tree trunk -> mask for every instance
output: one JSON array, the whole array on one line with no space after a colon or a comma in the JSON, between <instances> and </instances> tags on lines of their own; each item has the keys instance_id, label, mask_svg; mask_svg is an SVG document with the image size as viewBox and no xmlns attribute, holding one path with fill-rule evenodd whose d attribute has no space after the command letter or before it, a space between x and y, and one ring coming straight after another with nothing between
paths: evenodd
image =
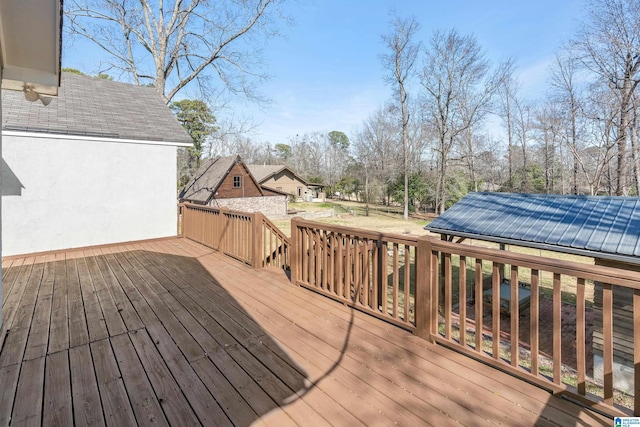
<instances>
[{"instance_id":1,"label":"tree trunk","mask_svg":"<svg viewBox=\"0 0 640 427\"><path fill-rule=\"evenodd\" d=\"M633 165L635 192L636 195L640 195L640 153L638 145L637 134L637 109L635 105L633 105L633 109L632 122L630 130L631 151L632 153Z\"/></svg>"},{"instance_id":2,"label":"tree trunk","mask_svg":"<svg viewBox=\"0 0 640 427\"><path fill-rule=\"evenodd\" d=\"M627 174L627 132L629 124L629 111L631 92L631 80L625 77L623 91L621 98L619 127L616 141L617 151L618 149L617 157L616 196L624 196L628 195Z\"/></svg>"},{"instance_id":3,"label":"tree trunk","mask_svg":"<svg viewBox=\"0 0 640 427\"><path fill-rule=\"evenodd\" d=\"M439 214L443 214L445 212L446 196L446 174L447 170L446 165L446 152L445 147L442 147L442 151L441 155L439 179L438 200L439 205L438 210Z\"/></svg>"},{"instance_id":4,"label":"tree trunk","mask_svg":"<svg viewBox=\"0 0 640 427\"><path fill-rule=\"evenodd\" d=\"M408 133L407 129L408 125L408 116L406 108L406 94L402 83L400 86L401 93L402 125L403 153L404 161L404 207L403 216L404 220L408 220L409 216L409 194L408 183L409 167L408 150Z\"/></svg>"},{"instance_id":5,"label":"tree trunk","mask_svg":"<svg viewBox=\"0 0 640 427\"><path fill-rule=\"evenodd\" d=\"M573 189L572 194L577 195L578 193L578 178L579 164L577 156L577 143L576 120L576 115L575 102L572 96L571 105L571 135L573 150L573 160L572 183Z\"/></svg>"}]
</instances>

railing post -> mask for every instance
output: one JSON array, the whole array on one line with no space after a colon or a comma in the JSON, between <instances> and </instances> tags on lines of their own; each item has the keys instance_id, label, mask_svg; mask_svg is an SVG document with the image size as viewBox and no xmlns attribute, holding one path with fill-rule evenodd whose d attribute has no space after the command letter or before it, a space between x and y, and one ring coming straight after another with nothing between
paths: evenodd
<instances>
[{"instance_id":1,"label":"railing post","mask_svg":"<svg viewBox=\"0 0 640 427\"><path fill-rule=\"evenodd\" d=\"M252 226L252 268L259 268L264 267L263 262L264 255L263 246L264 231L263 230L263 214L259 212L256 212L251 214Z\"/></svg>"},{"instance_id":2,"label":"railing post","mask_svg":"<svg viewBox=\"0 0 640 427\"><path fill-rule=\"evenodd\" d=\"M432 283L431 282L432 274L431 270L433 267L431 264L431 238L427 236L423 236L418 239L416 251L416 269L415 308L415 319L416 325L415 334L425 340L432 341L431 336L431 323L432 315L431 310L435 309L431 296Z\"/></svg>"},{"instance_id":3,"label":"railing post","mask_svg":"<svg viewBox=\"0 0 640 427\"><path fill-rule=\"evenodd\" d=\"M225 242L226 238L226 234L229 232L228 227L229 227L228 220L228 213L229 209L223 206L220 209L219 219L217 227L218 239L218 246L217 250L221 253L225 254L226 246Z\"/></svg>"},{"instance_id":4,"label":"railing post","mask_svg":"<svg viewBox=\"0 0 640 427\"><path fill-rule=\"evenodd\" d=\"M180 203L177 206L177 221L176 236L181 237L183 233L182 232L182 216L184 204Z\"/></svg>"},{"instance_id":5,"label":"railing post","mask_svg":"<svg viewBox=\"0 0 640 427\"><path fill-rule=\"evenodd\" d=\"M298 227L299 217L293 217L291 221L290 255L289 263L290 267L291 281L294 285L297 285L300 275L300 257L301 251L299 234Z\"/></svg>"}]
</instances>

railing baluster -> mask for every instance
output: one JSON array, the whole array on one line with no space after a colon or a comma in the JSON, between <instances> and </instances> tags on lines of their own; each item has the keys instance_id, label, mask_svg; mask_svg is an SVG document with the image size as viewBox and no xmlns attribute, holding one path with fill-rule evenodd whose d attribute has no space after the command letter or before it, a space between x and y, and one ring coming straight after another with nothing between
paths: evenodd
<instances>
[{"instance_id":1,"label":"railing baluster","mask_svg":"<svg viewBox=\"0 0 640 427\"><path fill-rule=\"evenodd\" d=\"M510 326L511 348L511 365L517 367L519 364L519 287L518 266L513 265L511 266L510 309L511 321Z\"/></svg>"},{"instance_id":2,"label":"railing baluster","mask_svg":"<svg viewBox=\"0 0 640 427\"><path fill-rule=\"evenodd\" d=\"M313 264L312 265L313 259L312 235L313 231L307 228L305 230L306 237L305 235L306 263L306 282L311 284L311 275Z\"/></svg>"},{"instance_id":3,"label":"railing baluster","mask_svg":"<svg viewBox=\"0 0 640 427\"><path fill-rule=\"evenodd\" d=\"M322 260L322 278L323 288L329 292L331 292L331 288L330 281L328 275L328 264L329 260L328 251L329 246L328 243L328 232L325 230L321 230L321 243L323 257Z\"/></svg>"},{"instance_id":4,"label":"railing baluster","mask_svg":"<svg viewBox=\"0 0 640 427\"><path fill-rule=\"evenodd\" d=\"M382 307L382 315L388 316L388 265L388 245L384 240L380 249L382 261L381 262L381 274L380 281L381 279L382 297L381 305Z\"/></svg>"},{"instance_id":5,"label":"railing baluster","mask_svg":"<svg viewBox=\"0 0 640 427\"><path fill-rule=\"evenodd\" d=\"M347 234L345 237L345 254L344 269L344 292L343 297L353 301L353 288L352 273L353 269L352 250L351 237Z\"/></svg>"},{"instance_id":6,"label":"railing baluster","mask_svg":"<svg viewBox=\"0 0 640 427\"><path fill-rule=\"evenodd\" d=\"M279 265L281 261L279 257L278 249L277 251L278 246L278 242L276 239L275 248L273 241L274 237L277 239L277 236L275 236L273 230L269 229L266 232L268 236L268 243L269 265ZM264 250L263 255L264 257ZM264 222L263 225L264 228Z\"/></svg>"},{"instance_id":7,"label":"railing baluster","mask_svg":"<svg viewBox=\"0 0 640 427\"><path fill-rule=\"evenodd\" d=\"M445 327L444 332L445 339L449 340L451 339L452 305L452 262L450 253L444 253L444 293L443 297L444 307L444 323Z\"/></svg>"},{"instance_id":8,"label":"railing baluster","mask_svg":"<svg viewBox=\"0 0 640 427\"><path fill-rule=\"evenodd\" d=\"M539 271L536 269L531 269L531 288L530 313L530 337L531 359L531 374L538 377L539 371Z\"/></svg>"},{"instance_id":9,"label":"railing baluster","mask_svg":"<svg viewBox=\"0 0 640 427\"><path fill-rule=\"evenodd\" d=\"M500 265L493 261L492 272L492 357L498 361L500 357L499 353L500 341L500 310L501 306L500 295Z\"/></svg>"},{"instance_id":10,"label":"railing baluster","mask_svg":"<svg viewBox=\"0 0 640 427\"><path fill-rule=\"evenodd\" d=\"M314 252L315 274L314 283L318 289L319 288L324 289L323 283L321 279L322 257L323 256L322 251L322 247L320 243L321 239L320 234L322 230L316 230L314 234Z\"/></svg>"},{"instance_id":11,"label":"railing baluster","mask_svg":"<svg viewBox=\"0 0 640 427\"><path fill-rule=\"evenodd\" d=\"M432 250L430 254L431 260L430 264L431 266L431 281L432 306L433 308L430 313L431 317L431 334L435 335L438 334L439 329L438 316L439 315L438 310L440 306L439 295L439 287L438 274L439 270L438 265L438 251Z\"/></svg>"},{"instance_id":12,"label":"railing baluster","mask_svg":"<svg viewBox=\"0 0 640 427\"><path fill-rule=\"evenodd\" d=\"M635 417L640 416L640 338L634 340L634 408L633 413ZM640 289L634 289L633 298L633 309L634 331L634 337L640 337Z\"/></svg>"},{"instance_id":13,"label":"railing baluster","mask_svg":"<svg viewBox=\"0 0 640 427\"><path fill-rule=\"evenodd\" d=\"M410 321L409 313L410 297L410 274L411 264L410 260L411 254L411 247L408 245L404 245L404 281L403 285L404 295L404 319L406 323Z\"/></svg>"},{"instance_id":14,"label":"railing baluster","mask_svg":"<svg viewBox=\"0 0 640 427\"><path fill-rule=\"evenodd\" d=\"M586 393L586 339L585 310L586 306L585 301L585 278L577 278L576 301L576 349L577 389L579 394L584 396Z\"/></svg>"},{"instance_id":15,"label":"railing baluster","mask_svg":"<svg viewBox=\"0 0 640 427\"><path fill-rule=\"evenodd\" d=\"M603 356L603 364L604 369L603 373L604 395L603 400L605 404L613 405L613 294L612 285L604 283L603 286L603 305L602 309L603 325L603 343L604 347Z\"/></svg>"},{"instance_id":16,"label":"railing baluster","mask_svg":"<svg viewBox=\"0 0 640 427\"><path fill-rule=\"evenodd\" d=\"M336 268L337 268L337 239L335 234L331 233L328 238L330 254L329 252L330 261L329 265L330 269L330 276L329 276L332 286L333 293L337 296L339 292Z\"/></svg>"},{"instance_id":17,"label":"railing baluster","mask_svg":"<svg viewBox=\"0 0 640 427\"><path fill-rule=\"evenodd\" d=\"M336 259L335 261L337 266L335 270L335 274L334 276L336 279L338 296L343 297L344 295L344 286L343 275L344 271L343 264L343 237L341 233L337 233L335 237L335 241L336 247L335 251L336 255Z\"/></svg>"},{"instance_id":18,"label":"railing baluster","mask_svg":"<svg viewBox=\"0 0 640 427\"><path fill-rule=\"evenodd\" d=\"M398 256L399 258L398 249L398 244L394 242L393 247L393 288L392 292L393 306L393 317L396 318L398 317L398 305L399 283L399 263Z\"/></svg>"},{"instance_id":19,"label":"railing baluster","mask_svg":"<svg viewBox=\"0 0 640 427\"><path fill-rule=\"evenodd\" d=\"M379 296L380 298L380 292L381 280L379 272L379 253L380 241L375 239L372 243L372 281L372 291L373 295L372 298L373 302L372 308L377 311L381 310Z\"/></svg>"},{"instance_id":20,"label":"railing baluster","mask_svg":"<svg viewBox=\"0 0 640 427\"><path fill-rule=\"evenodd\" d=\"M553 379L554 383L559 384L561 383L561 356L562 334L561 311L562 307L561 292L561 275L555 272L553 275L553 353Z\"/></svg>"},{"instance_id":21,"label":"railing baluster","mask_svg":"<svg viewBox=\"0 0 640 427\"><path fill-rule=\"evenodd\" d=\"M373 308L371 301L370 271L370 257L371 253L370 242L368 239L364 239L363 244L363 275L364 273L363 281L364 301L364 305L370 308Z\"/></svg>"},{"instance_id":22,"label":"railing baluster","mask_svg":"<svg viewBox=\"0 0 640 427\"><path fill-rule=\"evenodd\" d=\"M461 345L466 347L466 325L467 309L466 274L466 256L459 256L459 281L458 285L459 289L459 296L458 300L459 312L459 341Z\"/></svg>"},{"instance_id":23,"label":"railing baluster","mask_svg":"<svg viewBox=\"0 0 640 427\"><path fill-rule=\"evenodd\" d=\"M483 283L483 274L482 259L476 258L475 269L475 289L474 293L475 309L475 349L478 353L483 351L482 345L483 331L483 295L484 290Z\"/></svg>"},{"instance_id":24,"label":"railing baluster","mask_svg":"<svg viewBox=\"0 0 640 427\"><path fill-rule=\"evenodd\" d=\"M353 244L354 248L354 261L353 265L354 285L354 302L363 303L363 287L361 271L362 262L361 257L361 249L360 240L358 237L354 236Z\"/></svg>"}]
</instances>

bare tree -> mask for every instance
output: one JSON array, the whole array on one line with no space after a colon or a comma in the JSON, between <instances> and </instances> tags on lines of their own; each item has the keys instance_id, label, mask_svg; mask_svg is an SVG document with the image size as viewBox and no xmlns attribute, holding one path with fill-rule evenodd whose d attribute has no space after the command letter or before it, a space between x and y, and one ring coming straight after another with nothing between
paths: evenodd
<instances>
[{"instance_id":1,"label":"bare tree","mask_svg":"<svg viewBox=\"0 0 640 427\"><path fill-rule=\"evenodd\" d=\"M498 115L502 117L505 125L507 138L508 177L507 188L513 191L514 169L513 151L514 141L514 105L514 100L519 87L518 81L514 78L514 70L515 64L513 60L510 60L505 63L505 75L501 82L499 89L499 101Z\"/></svg>"},{"instance_id":2,"label":"bare tree","mask_svg":"<svg viewBox=\"0 0 640 427\"><path fill-rule=\"evenodd\" d=\"M632 116L630 125L630 137L632 154L633 164L633 168L635 191L636 194L640 194L640 141L638 141L638 135L640 123L640 119L638 117L640 105L640 101L635 93L632 99Z\"/></svg>"},{"instance_id":3,"label":"bare tree","mask_svg":"<svg viewBox=\"0 0 640 427\"><path fill-rule=\"evenodd\" d=\"M514 122L516 135L521 147L522 161L522 168L523 172L522 179L521 191L530 192L531 188L529 180L529 158L528 147L531 137L530 133L531 133L533 125L532 120L531 106L521 97L514 98L515 104L515 118Z\"/></svg>"},{"instance_id":4,"label":"bare tree","mask_svg":"<svg viewBox=\"0 0 640 427\"><path fill-rule=\"evenodd\" d=\"M436 206L436 212L444 213L446 204L446 185L449 157L453 147L464 131L482 121L490 110L492 99L504 74L504 67L493 73L475 37L459 35L454 29L446 33L436 30L426 51L425 66L421 75L421 84L424 89L424 105L438 142L436 150L438 155L438 176Z\"/></svg>"},{"instance_id":5,"label":"bare tree","mask_svg":"<svg viewBox=\"0 0 640 427\"><path fill-rule=\"evenodd\" d=\"M558 152L561 145L564 128L564 124L563 117L558 108L558 104L549 99L545 103L536 108L533 126L535 131L537 131L537 140L541 142L542 156L542 162L545 173L545 193L556 193L556 179L561 173L562 163L558 159ZM574 179L574 194L577 194L577 175Z\"/></svg>"},{"instance_id":6,"label":"bare tree","mask_svg":"<svg viewBox=\"0 0 640 427\"><path fill-rule=\"evenodd\" d=\"M639 83L640 65L640 0L590 0L589 20L585 22L573 41L572 46L579 55L584 65L598 77L601 84L606 84L617 96L619 114L615 139L617 148L616 195L627 195L629 187L627 181L628 148L627 143L630 120L632 96Z\"/></svg>"},{"instance_id":7,"label":"bare tree","mask_svg":"<svg viewBox=\"0 0 640 427\"><path fill-rule=\"evenodd\" d=\"M574 153L579 153L578 128L579 112L582 107L581 102L581 93L580 88L577 82L579 73L577 60L570 54L557 54L551 70L550 84L558 103L563 106L565 113L565 118L568 128L566 134L566 142L569 146L571 152ZM574 154L573 156L572 179L572 194L578 194L578 186L579 158ZM557 113L561 114L559 110Z\"/></svg>"},{"instance_id":8,"label":"bare tree","mask_svg":"<svg viewBox=\"0 0 640 427\"><path fill-rule=\"evenodd\" d=\"M415 18L403 19L396 16L393 21L391 33L383 36L383 40L389 52L381 57L383 65L390 75L386 78L396 86L401 109L401 120L403 155L404 191L404 219L408 220L409 208L409 185L408 181L409 175L409 143L408 138L409 114L407 110L407 96L406 85L414 72L414 67L420 48L419 44L414 42L414 38L419 26Z\"/></svg>"},{"instance_id":9,"label":"bare tree","mask_svg":"<svg viewBox=\"0 0 640 427\"><path fill-rule=\"evenodd\" d=\"M606 194L614 194L616 182L615 173L612 169L612 160L615 155L615 140L616 126L619 112L617 99L608 89L593 85L589 89L589 95L583 106L582 113L588 120L585 131L585 144L575 147L568 143L568 147L579 164L583 174L589 186L589 194L594 195L601 191L603 181L606 177Z\"/></svg>"},{"instance_id":10,"label":"bare tree","mask_svg":"<svg viewBox=\"0 0 640 427\"><path fill-rule=\"evenodd\" d=\"M383 201L385 194L385 186L391 182L397 172L398 168L402 162L402 153L399 149L398 138L398 123L394 121L389 107L385 106L378 109L368 117L356 133L353 146L354 154L357 159L365 159L367 167L368 189L368 194Z\"/></svg>"},{"instance_id":11,"label":"bare tree","mask_svg":"<svg viewBox=\"0 0 640 427\"><path fill-rule=\"evenodd\" d=\"M260 57L257 43L260 38L275 35L273 20L278 14L279 0L208 1L204 0L70 0L65 3L65 24L70 34L84 37L96 44L108 54L107 69L118 70L129 76L135 84L152 84L168 104L179 91L192 82L197 82L203 95L218 95L224 91L244 95L252 99L260 99L255 89L255 83L267 77L260 66Z\"/></svg>"}]
</instances>

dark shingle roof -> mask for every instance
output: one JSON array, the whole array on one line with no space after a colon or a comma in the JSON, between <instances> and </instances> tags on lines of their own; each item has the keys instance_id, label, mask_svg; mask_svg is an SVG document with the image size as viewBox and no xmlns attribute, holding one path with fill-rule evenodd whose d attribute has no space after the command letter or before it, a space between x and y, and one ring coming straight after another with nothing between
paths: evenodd
<instances>
[{"instance_id":1,"label":"dark shingle roof","mask_svg":"<svg viewBox=\"0 0 640 427\"><path fill-rule=\"evenodd\" d=\"M205 159L196 173L181 192L180 199L200 203L207 203L213 195L221 183L236 161L240 161L239 156L235 155L234 156L220 157L213 159Z\"/></svg>"},{"instance_id":2,"label":"dark shingle roof","mask_svg":"<svg viewBox=\"0 0 640 427\"><path fill-rule=\"evenodd\" d=\"M425 228L430 231L437 233L553 250L564 252L635 263L640 263L640 197L573 196L495 193L470 193Z\"/></svg>"},{"instance_id":3,"label":"dark shingle roof","mask_svg":"<svg viewBox=\"0 0 640 427\"><path fill-rule=\"evenodd\" d=\"M2 129L33 132L39 132L111 138L180 143L193 143L192 139L181 126L154 88L137 86L129 84L67 73L62 73L58 97L54 97L48 106L25 100L23 92L2 91Z\"/></svg>"}]
</instances>

